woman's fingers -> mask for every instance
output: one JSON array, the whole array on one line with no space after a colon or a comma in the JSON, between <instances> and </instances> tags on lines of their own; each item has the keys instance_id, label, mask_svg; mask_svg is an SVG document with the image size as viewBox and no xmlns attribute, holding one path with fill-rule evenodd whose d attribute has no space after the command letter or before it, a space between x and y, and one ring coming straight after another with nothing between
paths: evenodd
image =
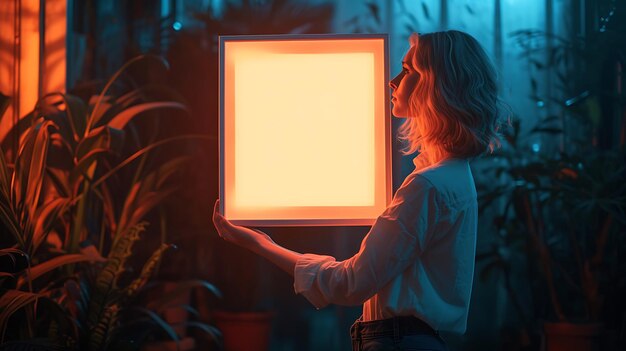
<instances>
[{"instance_id":1,"label":"woman's fingers","mask_svg":"<svg viewBox=\"0 0 626 351\"><path fill-rule=\"evenodd\" d=\"M218 231L218 234L223 238L224 238L225 230L224 223L225 219L224 218L219 212L219 199L215 201L213 216L213 221L214 225Z\"/></svg>"},{"instance_id":2,"label":"woman's fingers","mask_svg":"<svg viewBox=\"0 0 626 351\"><path fill-rule=\"evenodd\" d=\"M235 225L223 216L219 211L219 200L217 200L214 207L213 219L214 225L220 237L225 240L245 247L250 247L260 240L259 238L271 240L267 234L259 230L244 227Z\"/></svg>"},{"instance_id":3,"label":"woman's fingers","mask_svg":"<svg viewBox=\"0 0 626 351\"><path fill-rule=\"evenodd\" d=\"M237 228L229 221L219 212L219 198L215 203L214 207L213 220L214 226L215 226L220 237L225 240L231 242L236 242L236 239L234 235Z\"/></svg>"}]
</instances>

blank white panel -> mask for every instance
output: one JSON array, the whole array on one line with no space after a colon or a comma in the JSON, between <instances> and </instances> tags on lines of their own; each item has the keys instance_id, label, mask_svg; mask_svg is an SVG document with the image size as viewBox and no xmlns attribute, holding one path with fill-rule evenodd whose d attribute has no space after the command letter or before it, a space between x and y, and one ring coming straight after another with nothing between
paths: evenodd
<instances>
[{"instance_id":1,"label":"blank white panel","mask_svg":"<svg viewBox=\"0 0 626 351\"><path fill-rule=\"evenodd\" d=\"M389 140L386 81L386 44L384 38L328 38L279 40L280 36L253 40L230 37L222 38L221 49L221 174L220 195L223 214L235 223L254 225L273 225L370 224L385 208L390 198Z\"/></svg>"}]
</instances>

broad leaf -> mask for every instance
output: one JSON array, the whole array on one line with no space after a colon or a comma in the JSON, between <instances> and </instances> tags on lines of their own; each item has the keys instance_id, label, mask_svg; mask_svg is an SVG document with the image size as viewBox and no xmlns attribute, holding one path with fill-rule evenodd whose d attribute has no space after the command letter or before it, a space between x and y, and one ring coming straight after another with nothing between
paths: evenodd
<instances>
[{"instance_id":1,"label":"broad leaf","mask_svg":"<svg viewBox=\"0 0 626 351\"><path fill-rule=\"evenodd\" d=\"M94 261L94 257L82 254L66 254L64 255L55 257L49 260L32 267L23 274L18 280L17 288L19 288L24 285L27 281L31 281L36 279L42 275L65 265L75 263L83 262Z\"/></svg>"},{"instance_id":2,"label":"broad leaf","mask_svg":"<svg viewBox=\"0 0 626 351\"><path fill-rule=\"evenodd\" d=\"M176 102L149 102L132 106L112 118L108 125L110 127L118 129L123 129L132 119L141 114L146 112L163 109L176 109L184 111L188 111L187 107L184 104Z\"/></svg>"},{"instance_id":3,"label":"broad leaf","mask_svg":"<svg viewBox=\"0 0 626 351\"><path fill-rule=\"evenodd\" d=\"M36 252L37 249L46 238L50 231L51 231L54 224L65 211L69 203L69 198L56 198L43 205L36 210L36 214L33 218L35 225L33 236L33 244L32 252Z\"/></svg>"},{"instance_id":4,"label":"broad leaf","mask_svg":"<svg viewBox=\"0 0 626 351\"><path fill-rule=\"evenodd\" d=\"M16 290L7 290L0 298L0 335L3 335L10 317L17 311L30 304L35 302L44 295L33 293Z\"/></svg>"}]
</instances>

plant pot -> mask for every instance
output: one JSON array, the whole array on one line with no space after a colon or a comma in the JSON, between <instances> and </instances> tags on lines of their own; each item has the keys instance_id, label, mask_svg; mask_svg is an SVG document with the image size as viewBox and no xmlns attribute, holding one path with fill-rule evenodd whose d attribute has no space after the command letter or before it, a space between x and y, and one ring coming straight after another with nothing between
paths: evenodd
<instances>
[{"instance_id":1,"label":"plant pot","mask_svg":"<svg viewBox=\"0 0 626 351\"><path fill-rule=\"evenodd\" d=\"M596 351L600 349L600 338L603 328L601 324L593 323L585 324L563 323L544 323L544 336L543 349L546 351Z\"/></svg>"},{"instance_id":2,"label":"plant pot","mask_svg":"<svg viewBox=\"0 0 626 351\"><path fill-rule=\"evenodd\" d=\"M149 293L147 297L148 301L158 301L165 296L169 296L164 306L154 305L156 306L151 307L160 310L160 315L163 320L170 325L179 338L184 338L187 334L187 324L189 313L187 308L191 303L191 290L180 290L180 281L165 281L151 291Z\"/></svg>"},{"instance_id":3,"label":"plant pot","mask_svg":"<svg viewBox=\"0 0 626 351\"><path fill-rule=\"evenodd\" d=\"M239 312L217 311L213 314L215 326L222 332L224 345L224 351L268 351L270 342L272 321L274 316L274 312Z\"/></svg>"},{"instance_id":4,"label":"plant pot","mask_svg":"<svg viewBox=\"0 0 626 351\"><path fill-rule=\"evenodd\" d=\"M141 351L188 351L193 350L196 346L195 339L189 337L185 337L177 342L172 340L166 341L157 341L148 343L142 346Z\"/></svg>"}]
</instances>

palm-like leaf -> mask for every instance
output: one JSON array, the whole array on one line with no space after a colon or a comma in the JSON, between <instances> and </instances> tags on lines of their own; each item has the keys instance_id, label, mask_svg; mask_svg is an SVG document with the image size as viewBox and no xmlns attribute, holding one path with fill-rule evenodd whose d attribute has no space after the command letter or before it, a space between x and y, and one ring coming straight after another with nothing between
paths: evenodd
<instances>
[{"instance_id":1,"label":"palm-like leaf","mask_svg":"<svg viewBox=\"0 0 626 351\"><path fill-rule=\"evenodd\" d=\"M111 93L117 79L131 66L145 60L160 61L166 69L168 65L160 57L144 56L129 61L109 80L102 91L86 103L73 95L57 93L46 95L37 103L34 111L23 118L0 142L5 147L10 147L9 141L20 140L17 150L6 150L12 163L7 162L4 152L0 152L0 219L12 236L15 247L0 249L0 256L24 253L28 267L0 273L0 279L12 283L15 289L5 291L0 297L0 330L4 330L11 316L28 305L30 313L37 310L36 301L48 301L57 315L72 316L66 320L48 320L46 336L65 334L77 339L79 348L102 349L111 345L111 340L120 330L120 316L136 293L144 288L169 245L164 244L152 254L135 280L127 287L119 287L118 278L127 268L126 260L132 253L132 248L144 227L143 218L175 190L169 181L188 159L178 156L155 166L152 153L165 144L192 138L203 139L207 136L177 136L159 139L158 129L146 138L136 138L134 126L138 116L166 116L157 112L165 110L189 113L176 94L166 87L150 86L135 88L117 98ZM155 312L144 310L143 314L167 331L173 331ZM88 239L96 239L97 245L81 245ZM111 247L108 255L96 250ZM131 181L126 173L134 174ZM210 283L207 288L217 291Z\"/></svg>"},{"instance_id":2,"label":"palm-like leaf","mask_svg":"<svg viewBox=\"0 0 626 351\"><path fill-rule=\"evenodd\" d=\"M18 290L6 290L0 297L0 336L1 334L0 342L1 344L9 320L12 315L19 310L35 302L44 295L37 293L26 292Z\"/></svg>"}]
</instances>

